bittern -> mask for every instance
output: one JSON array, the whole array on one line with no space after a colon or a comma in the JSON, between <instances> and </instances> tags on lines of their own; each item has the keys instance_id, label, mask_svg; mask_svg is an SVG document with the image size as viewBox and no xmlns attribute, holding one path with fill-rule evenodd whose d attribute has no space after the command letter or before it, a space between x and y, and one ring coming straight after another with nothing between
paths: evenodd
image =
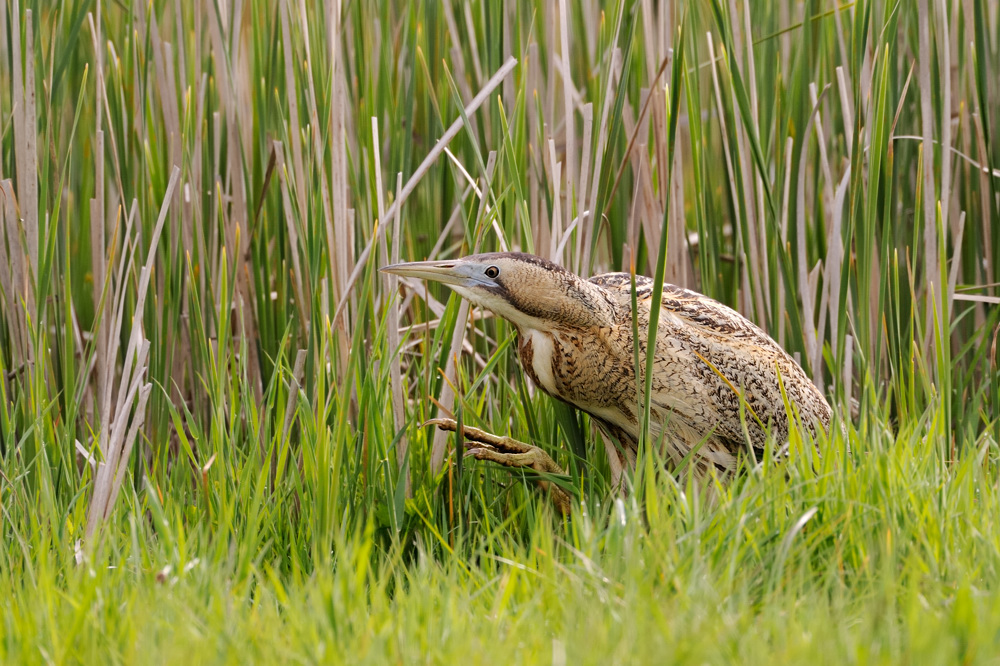
<instances>
[{"instance_id":1,"label":"bittern","mask_svg":"<svg viewBox=\"0 0 1000 666\"><path fill-rule=\"evenodd\" d=\"M509 252L474 255L450 261L424 261L386 266L383 271L445 284L467 300L509 321L517 332L519 362L534 384L548 394L585 412L621 447L609 447L620 470L634 466L640 435L648 335L653 293L653 280L636 275L638 341L633 336L632 281L629 273L607 273L586 280L551 262L529 254ZM676 466L689 456L685 469L702 479L713 473L724 479L733 476L740 454L752 451L758 460L763 456L769 431L778 443L787 440L790 426L783 392L808 430L828 429L832 409L802 368L766 333L736 311L701 294L669 284L663 285L651 381L649 435L652 442L662 442L667 465ZM542 473L561 474L561 468L540 448L470 427L463 428L468 456L512 467L530 468ZM570 497L554 484L543 482L561 512L569 511ZM434 419L428 423L453 432L458 426L452 419ZM634 353L635 344L639 345L638 383Z\"/></svg>"}]
</instances>

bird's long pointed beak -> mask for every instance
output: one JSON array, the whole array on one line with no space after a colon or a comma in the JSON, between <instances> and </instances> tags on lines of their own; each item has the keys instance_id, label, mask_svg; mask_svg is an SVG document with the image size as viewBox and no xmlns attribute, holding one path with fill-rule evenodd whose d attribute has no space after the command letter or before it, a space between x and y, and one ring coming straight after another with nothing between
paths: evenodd
<instances>
[{"instance_id":1,"label":"bird's long pointed beak","mask_svg":"<svg viewBox=\"0 0 1000 666\"><path fill-rule=\"evenodd\" d=\"M383 267L379 271L406 277L410 277L437 282L448 285L466 285L469 281L469 275L467 270L462 270L460 262L452 261L422 261L393 264Z\"/></svg>"}]
</instances>

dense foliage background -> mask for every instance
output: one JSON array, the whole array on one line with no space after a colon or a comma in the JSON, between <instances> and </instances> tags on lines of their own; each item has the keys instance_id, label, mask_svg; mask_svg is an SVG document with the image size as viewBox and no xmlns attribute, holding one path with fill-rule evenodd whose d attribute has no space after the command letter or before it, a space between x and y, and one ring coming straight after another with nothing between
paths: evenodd
<instances>
[{"instance_id":1,"label":"dense foliage background","mask_svg":"<svg viewBox=\"0 0 1000 666\"><path fill-rule=\"evenodd\" d=\"M13 662L443 661L471 653L484 662L987 661L1000 652L1000 376L996 360L1000 294L1000 170L1000 8L987 0L708 2L417 2L4 0L0 31L0 658ZM644 451L626 494L615 494L602 439L586 418L536 392L516 366L511 328L439 288L388 278L375 270L394 259L444 258L507 247L549 256L582 274L631 269L703 292L740 310L783 344L822 387L842 419L816 461L798 432L787 464L755 466L711 500L657 470L658 452ZM565 481L581 501L572 518L561 521L521 474L461 459L451 438L419 427L438 413L542 445L570 472Z\"/></svg>"}]
</instances>

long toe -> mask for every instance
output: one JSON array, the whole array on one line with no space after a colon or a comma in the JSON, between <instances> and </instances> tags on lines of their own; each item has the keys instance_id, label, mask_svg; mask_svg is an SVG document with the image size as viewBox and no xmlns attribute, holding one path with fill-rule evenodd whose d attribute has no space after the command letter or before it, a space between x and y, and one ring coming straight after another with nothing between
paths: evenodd
<instances>
[{"instance_id":1,"label":"long toe","mask_svg":"<svg viewBox=\"0 0 1000 666\"><path fill-rule=\"evenodd\" d=\"M501 452L489 447L483 447L471 446L466 453L466 457L472 457L478 460L488 461L496 463L506 467L517 468L531 467L525 461L518 458L524 454L514 454Z\"/></svg>"},{"instance_id":2,"label":"long toe","mask_svg":"<svg viewBox=\"0 0 1000 666\"><path fill-rule=\"evenodd\" d=\"M472 426L463 426L462 431L466 448L475 447L479 445L485 445L485 447L508 453L526 453L535 447L506 436L498 436ZM444 431L453 432L458 432L458 424L454 419L446 418L435 418L424 423L422 427L435 426Z\"/></svg>"}]
</instances>

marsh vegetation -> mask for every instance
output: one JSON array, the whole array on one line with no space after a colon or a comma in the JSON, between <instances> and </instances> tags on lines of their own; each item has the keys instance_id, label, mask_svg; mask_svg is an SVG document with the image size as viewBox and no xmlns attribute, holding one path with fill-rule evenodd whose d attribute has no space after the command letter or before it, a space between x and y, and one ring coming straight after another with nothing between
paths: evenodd
<instances>
[{"instance_id":1,"label":"marsh vegetation","mask_svg":"<svg viewBox=\"0 0 1000 666\"><path fill-rule=\"evenodd\" d=\"M1000 9L988 0L814 2L424 2L4 0L0 24L0 657L7 662L441 662L472 654L480 662L980 662L1000 653L1000 373L996 362L1000 309L1000 169ZM655 447L643 449L625 495L616 494L604 444L588 419L537 392L516 365L511 327L443 290L380 275L389 261L443 258L507 247L547 256L584 275L629 269L702 292L737 309L780 341L824 391L842 423L811 457L808 436L793 431L788 462L748 466L711 501L664 473ZM476 426L540 445L561 465L577 504L563 520L519 473L462 459L448 435L419 428L425 420L449 412Z\"/></svg>"}]
</instances>

